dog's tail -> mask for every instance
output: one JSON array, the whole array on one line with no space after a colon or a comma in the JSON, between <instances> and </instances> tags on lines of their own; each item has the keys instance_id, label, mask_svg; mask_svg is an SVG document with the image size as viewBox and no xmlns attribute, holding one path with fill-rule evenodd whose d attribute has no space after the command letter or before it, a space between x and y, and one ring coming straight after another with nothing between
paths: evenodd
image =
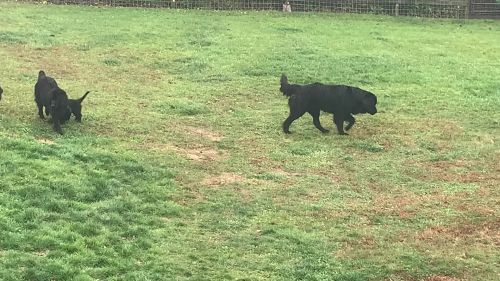
<instances>
[{"instance_id":1,"label":"dog's tail","mask_svg":"<svg viewBox=\"0 0 500 281\"><path fill-rule=\"evenodd\" d=\"M280 81L280 90L285 96L290 97L293 93L291 90L291 85L289 84L287 76L284 74L282 74Z\"/></svg>"},{"instance_id":2,"label":"dog's tail","mask_svg":"<svg viewBox=\"0 0 500 281\"><path fill-rule=\"evenodd\" d=\"M82 97L77 100L79 103L83 102L83 101L90 92L91 91L87 91Z\"/></svg>"}]
</instances>

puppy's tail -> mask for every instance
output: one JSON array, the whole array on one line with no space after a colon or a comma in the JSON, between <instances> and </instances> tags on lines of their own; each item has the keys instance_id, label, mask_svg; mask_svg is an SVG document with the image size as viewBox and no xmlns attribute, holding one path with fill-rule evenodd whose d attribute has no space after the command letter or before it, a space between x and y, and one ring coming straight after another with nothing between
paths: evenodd
<instances>
[{"instance_id":1,"label":"puppy's tail","mask_svg":"<svg viewBox=\"0 0 500 281\"><path fill-rule=\"evenodd\" d=\"M90 92L91 91L87 91L82 97L77 100L79 103L83 102L83 101Z\"/></svg>"},{"instance_id":2,"label":"puppy's tail","mask_svg":"<svg viewBox=\"0 0 500 281\"><path fill-rule=\"evenodd\" d=\"M291 86L288 81L288 79L286 75L284 74L282 74L280 81L280 90L285 96L289 97L292 95Z\"/></svg>"}]
</instances>

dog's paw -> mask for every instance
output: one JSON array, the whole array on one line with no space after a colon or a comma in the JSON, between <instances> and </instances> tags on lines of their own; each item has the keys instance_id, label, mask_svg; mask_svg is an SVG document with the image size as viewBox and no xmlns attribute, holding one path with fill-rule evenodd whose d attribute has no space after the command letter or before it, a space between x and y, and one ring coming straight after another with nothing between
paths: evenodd
<instances>
[{"instance_id":1,"label":"dog's paw","mask_svg":"<svg viewBox=\"0 0 500 281\"><path fill-rule=\"evenodd\" d=\"M320 131L325 134L331 132L329 130L325 129L325 130Z\"/></svg>"}]
</instances>

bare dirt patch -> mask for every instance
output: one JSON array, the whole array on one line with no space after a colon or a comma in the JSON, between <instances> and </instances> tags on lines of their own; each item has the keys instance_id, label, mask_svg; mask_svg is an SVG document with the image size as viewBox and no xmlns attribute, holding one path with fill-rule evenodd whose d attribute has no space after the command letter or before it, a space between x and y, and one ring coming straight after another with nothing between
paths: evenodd
<instances>
[{"instance_id":1,"label":"bare dirt patch","mask_svg":"<svg viewBox=\"0 0 500 281\"><path fill-rule=\"evenodd\" d=\"M415 162L409 162L408 165L420 168L423 172L409 173L413 176L422 180L429 181L440 181L464 183L475 183L490 186L500 183L500 168L494 168L492 172L484 171L477 171L477 167L480 165L484 165L486 163L478 163L474 161L458 159L453 161L445 161L447 160L439 161Z\"/></svg>"},{"instance_id":2,"label":"bare dirt patch","mask_svg":"<svg viewBox=\"0 0 500 281\"><path fill-rule=\"evenodd\" d=\"M198 161L217 161L223 158L225 154L221 152L213 149L201 146L200 147L192 148L182 148L172 145L168 148L178 153L183 155L187 158L191 160Z\"/></svg>"},{"instance_id":3,"label":"bare dirt patch","mask_svg":"<svg viewBox=\"0 0 500 281\"><path fill-rule=\"evenodd\" d=\"M435 275L436 276L431 276L424 279L421 280L423 281L462 281L463 279L454 278L454 277L445 276Z\"/></svg>"},{"instance_id":4,"label":"bare dirt patch","mask_svg":"<svg viewBox=\"0 0 500 281\"><path fill-rule=\"evenodd\" d=\"M47 74L53 77L66 77L78 73L81 69L75 62L74 58L69 48L62 46L53 46L49 48L38 49L34 49L24 46L20 48L18 47L8 47L7 49L11 55L17 57L24 62L24 70L28 72L33 72L33 76L35 81L39 70L50 70ZM57 60L52 59L57 57Z\"/></svg>"},{"instance_id":5,"label":"bare dirt patch","mask_svg":"<svg viewBox=\"0 0 500 281\"><path fill-rule=\"evenodd\" d=\"M218 133L211 130L207 128L203 128L190 126L181 126L180 129L184 131L186 133L190 135L195 135L200 136L211 141L216 142L222 140L222 136Z\"/></svg>"},{"instance_id":6,"label":"bare dirt patch","mask_svg":"<svg viewBox=\"0 0 500 281\"><path fill-rule=\"evenodd\" d=\"M40 139L36 139L37 142L43 144L51 145L55 144L55 142L49 139L41 138Z\"/></svg>"},{"instance_id":7,"label":"bare dirt patch","mask_svg":"<svg viewBox=\"0 0 500 281\"><path fill-rule=\"evenodd\" d=\"M214 176L210 176L203 179L200 183L205 186L219 186L232 184L237 183L252 184L256 184L258 180L255 180L249 179L240 175L232 173L222 173L222 174Z\"/></svg>"},{"instance_id":8,"label":"bare dirt patch","mask_svg":"<svg viewBox=\"0 0 500 281\"><path fill-rule=\"evenodd\" d=\"M163 152L168 151L173 151L191 160L196 161L220 161L226 157L226 153L222 151L217 150L204 146L199 145L191 148L184 148L168 143L148 143L141 146L150 150Z\"/></svg>"},{"instance_id":9,"label":"bare dirt patch","mask_svg":"<svg viewBox=\"0 0 500 281\"><path fill-rule=\"evenodd\" d=\"M482 241L486 243L491 243L497 246L500 246L500 219L495 219L476 224L471 222L461 222L460 224L449 226L430 226L415 235L415 239L422 240L430 242L435 241L451 241L459 239L466 240L472 240L478 242Z\"/></svg>"}]
</instances>

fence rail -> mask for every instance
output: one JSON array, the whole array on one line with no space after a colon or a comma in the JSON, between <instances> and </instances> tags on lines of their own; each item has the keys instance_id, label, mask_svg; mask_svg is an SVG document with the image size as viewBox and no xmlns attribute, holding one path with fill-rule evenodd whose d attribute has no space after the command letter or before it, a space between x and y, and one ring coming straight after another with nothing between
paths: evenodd
<instances>
[{"instance_id":1,"label":"fence rail","mask_svg":"<svg viewBox=\"0 0 500 281\"><path fill-rule=\"evenodd\" d=\"M327 12L350 13L362 13L379 14L399 16L408 16L442 18L456 18L460 19L470 17L479 18L483 17L500 18L500 0L293 0L285 2L289 2L292 11L305 12ZM43 1L31 0L18 0L25 2L44 2L56 4L64 4L110 6L140 7L163 8L188 9L233 10L282 10L284 1L276 0L47 0Z\"/></svg>"}]
</instances>

